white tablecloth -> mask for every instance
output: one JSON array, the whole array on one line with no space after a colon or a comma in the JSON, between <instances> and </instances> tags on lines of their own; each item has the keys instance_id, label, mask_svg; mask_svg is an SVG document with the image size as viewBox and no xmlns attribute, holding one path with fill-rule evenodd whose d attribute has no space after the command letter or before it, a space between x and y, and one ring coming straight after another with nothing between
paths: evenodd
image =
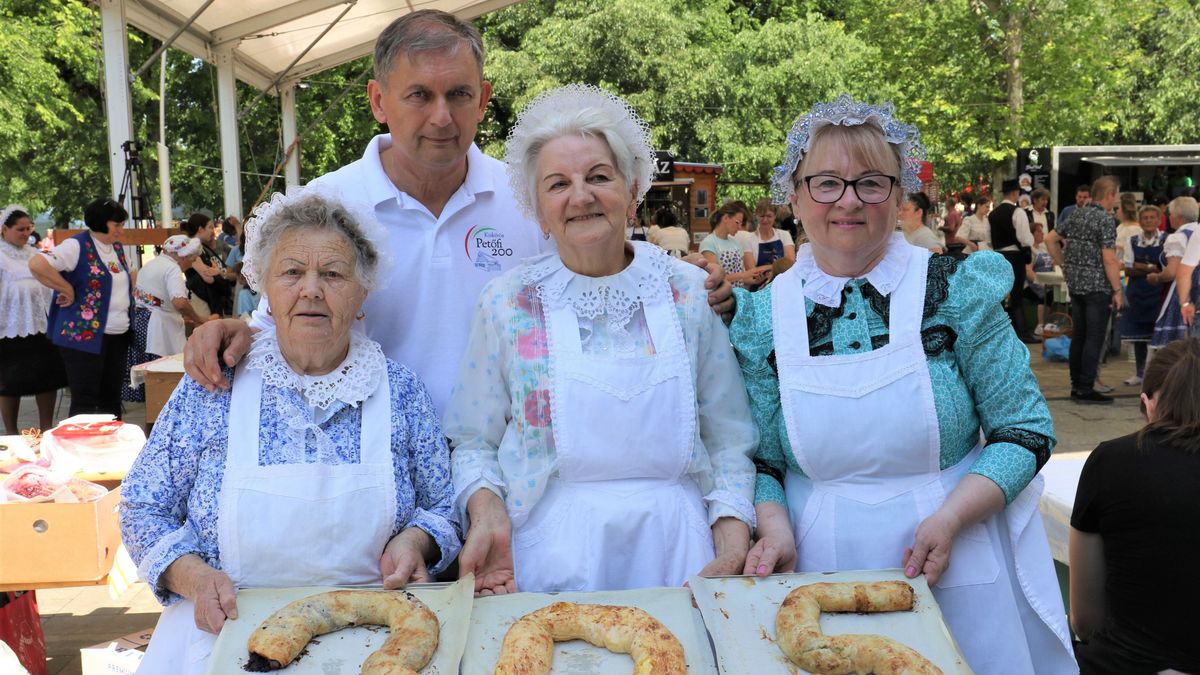
<instances>
[{"instance_id":1,"label":"white tablecloth","mask_svg":"<svg viewBox=\"0 0 1200 675\"><path fill-rule=\"evenodd\" d=\"M1079 479L1086 458L1068 458L1058 459L1052 458L1042 469L1041 474L1045 481L1045 489L1039 504L1053 559L1068 565L1068 539L1070 528L1070 520Z\"/></svg>"}]
</instances>

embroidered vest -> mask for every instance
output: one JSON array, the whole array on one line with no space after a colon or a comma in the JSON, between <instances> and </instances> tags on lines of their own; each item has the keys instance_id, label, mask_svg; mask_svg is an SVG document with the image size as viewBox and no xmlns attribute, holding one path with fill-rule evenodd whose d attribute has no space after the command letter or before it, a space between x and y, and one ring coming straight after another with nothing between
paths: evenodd
<instances>
[{"instance_id":1,"label":"embroidered vest","mask_svg":"<svg viewBox=\"0 0 1200 675\"><path fill-rule=\"evenodd\" d=\"M112 289L112 277L107 267L101 259L88 231L72 237L79 243L80 250L79 259L73 270L61 273L63 277L74 289L75 303L64 308L52 301L48 319L47 334L52 342L59 346L91 353L100 353ZM122 268L128 275L128 267L122 245L114 242L114 248ZM129 308L133 308L132 283L130 293Z\"/></svg>"}]
</instances>

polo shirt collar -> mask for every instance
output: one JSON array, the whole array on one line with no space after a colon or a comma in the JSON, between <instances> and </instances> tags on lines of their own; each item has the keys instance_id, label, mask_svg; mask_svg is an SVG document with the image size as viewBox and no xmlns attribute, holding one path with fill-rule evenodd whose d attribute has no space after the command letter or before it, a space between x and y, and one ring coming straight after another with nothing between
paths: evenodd
<instances>
[{"instance_id":1,"label":"polo shirt collar","mask_svg":"<svg viewBox=\"0 0 1200 675\"><path fill-rule=\"evenodd\" d=\"M412 198L395 186L387 175L382 164L380 152L392 146L391 134L378 134L371 139L363 155L363 188L369 202L374 205L394 199L403 205L406 200ZM482 151L473 143L468 150L467 159L468 170L461 189L465 189L467 196L496 191L495 178L486 165Z\"/></svg>"}]
</instances>

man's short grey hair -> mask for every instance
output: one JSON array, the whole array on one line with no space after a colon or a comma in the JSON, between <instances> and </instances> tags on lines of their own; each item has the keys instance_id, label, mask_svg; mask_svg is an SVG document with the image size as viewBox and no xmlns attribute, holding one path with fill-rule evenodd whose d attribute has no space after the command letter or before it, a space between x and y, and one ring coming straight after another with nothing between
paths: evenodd
<instances>
[{"instance_id":1,"label":"man's short grey hair","mask_svg":"<svg viewBox=\"0 0 1200 675\"><path fill-rule=\"evenodd\" d=\"M263 283L273 261L275 246L285 232L298 229L323 230L338 232L347 238L355 255L354 278L368 290L377 287L380 253L351 211L336 200L310 190L293 199L285 199L272 209L255 233L253 240L247 240L247 257L260 263L255 265L259 284Z\"/></svg>"},{"instance_id":2,"label":"man's short grey hair","mask_svg":"<svg viewBox=\"0 0 1200 675\"><path fill-rule=\"evenodd\" d=\"M1200 209L1195 198L1184 196L1174 198L1168 205L1169 213L1182 218L1184 224L1191 223L1200 220Z\"/></svg>"},{"instance_id":3,"label":"man's short grey hair","mask_svg":"<svg viewBox=\"0 0 1200 675\"><path fill-rule=\"evenodd\" d=\"M1099 201L1110 195L1115 195L1120 192L1120 182L1118 178L1110 175L1105 175L1095 180L1092 184L1090 193L1093 201Z\"/></svg>"},{"instance_id":4,"label":"man's short grey hair","mask_svg":"<svg viewBox=\"0 0 1200 675\"><path fill-rule=\"evenodd\" d=\"M648 126L623 99L592 85L570 84L541 94L522 111L508 138L505 159L514 196L528 215L537 218L537 165L541 150L552 140L569 135L598 138L606 142L619 171L630 189L635 190L631 198L639 203L650 188L656 163Z\"/></svg>"},{"instance_id":5,"label":"man's short grey hair","mask_svg":"<svg viewBox=\"0 0 1200 675\"><path fill-rule=\"evenodd\" d=\"M465 45L469 47L478 67L482 81L485 51L480 33L474 26L449 13L438 10L428 9L408 13L394 21L384 29L376 40L374 54L374 79L385 86L386 79L394 67L398 56L402 53L411 61L419 55L428 52L448 51L454 53Z\"/></svg>"}]
</instances>

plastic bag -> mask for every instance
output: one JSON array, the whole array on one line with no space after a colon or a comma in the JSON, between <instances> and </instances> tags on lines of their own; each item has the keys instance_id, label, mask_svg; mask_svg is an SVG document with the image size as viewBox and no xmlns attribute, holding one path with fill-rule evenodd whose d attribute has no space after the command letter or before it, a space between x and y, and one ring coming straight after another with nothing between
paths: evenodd
<instances>
[{"instance_id":1,"label":"plastic bag","mask_svg":"<svg viewBox=\"0 0 1200 675\"><path fill-rule=\"evenodd\" d=\"M51 502L60 503L81 503L94 501L109 493L107 489L100 485L76 478L65 478L47 468L27 463L0 481L0 502L29 503Z\"/></svg>"},{"instance_id":2,"label":"plastic bag","mask_svg":"<svg viewBox=\"0 0 1200 675\"><path fill-rule=\"evenodd\" d=\"M1042 355L1045 360L1055 362L1068 362L1070 349L1071 337L1063 336L1048 338L1043 341L1043 346Z\"/></svg>"},{"instance_id":3,"label":"plastic bag","mask_svg":"<svg viewBox=\"0 0 1200 675\"><path fill-rule=\"evenodd\" d=\"M87 419L95 416L78 416L64 421L57 427L42 436L41 451L58 473L72 474L80 471L94 473L119 473L127 471L146 442L146 437L140 426L113 421L110 416L107 420Z\"/></svg>"}]
</instances>

